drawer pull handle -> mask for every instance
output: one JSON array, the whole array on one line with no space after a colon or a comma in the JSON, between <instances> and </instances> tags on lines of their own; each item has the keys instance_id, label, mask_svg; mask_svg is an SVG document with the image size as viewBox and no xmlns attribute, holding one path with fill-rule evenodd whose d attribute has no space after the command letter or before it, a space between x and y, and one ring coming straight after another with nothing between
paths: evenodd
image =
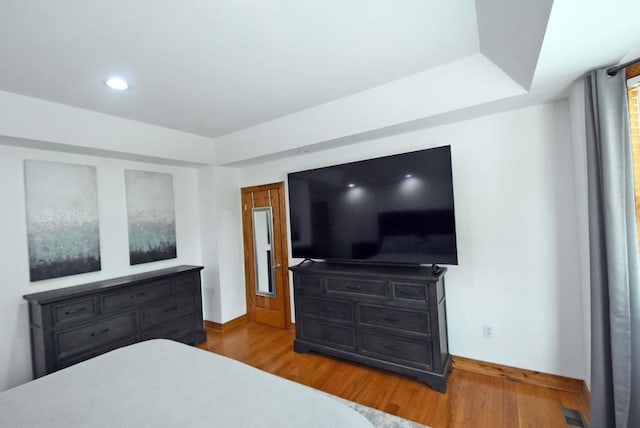
<instances>
[{"instance_id":1,"label":"drawer pull handle","mask_svg":"<svg viewBox=\"0 0 640 428\"><path fill-rule=\"evenodd\" d=\"M396 351L400 351L400 347L396 345L385 344L383 347L388 350Z\"/></svg>"},{"instance_id":2,"label":"drawer pull handle","mask_svg":"<svg viewBox=\"0 0 640 428\"><path fill-rule=\"evenodd\" d=\"M144 292L140 293L134 295L130 295L131 300L132 299L140 297L145 296L146 293Z\"/></svg>"},{"instance_id":3,"label":"drawer pull handle","mask_svg":"<svg viewBox=\"0 0 640 428\"><path fill-rule=\"evenodd\" d=\"M397 318L393 318L385 316L383 316L382 319L383 321L392 322L398 322L401 321Z\"/></svg>"},{"instance_id":4,"label":"drawer pull handle","mask_svg":"<svg viewBox=\"0 0 640 428\"><path fill-rule=\"evenodd\" d=\"M82 307L82 308L71 310L65 312L66 315L71 315L77 313L83 312L86 311L86 307Z\"/></svg>"},{"instance_id":5,"label":"drawer pull handle","mask_svg":"<svg viewBox=\"0 0 640 428\"><path fill-rule=\"evenodd\" d=\"M400 295L411 296L417 296L418 294L418 290L408 290L400 289L399 292Z\"/></svg>"},{"instance_id":6,"label":"drawer pull handle","mask_svg":"<svg viewBox=\"0 0 640 428\"><path fill-rule=\"evenodd\" d=\"M331 307L329 306L323 306L322 308L321 306L321 311L326 313L331 312Z\"/></svg>"},{"instance_id":7,"label":"drawer pull handle","mask_svg":"<svg viewBox=\"0 0 640 428\"><path fill-rule=\"evenodd\" d=\"M361 290L361 285L347 285L347 287L346 288L350 290Z\"/></svg>"},{"instance_id":8,"label":"drawer pull handle","mask_svg":"<svg viewBox=\"0 0 640 428\"><path fill-rule=\"evenodd\" d=\"M109 332L110 329L108 328L105 329L98 332L91 333L91 337L95 337L95 336L104 334L108 332Z\"/></svg>"},{"instance_id":9,"label":"drawer pull handle","mask_svg":"<svg viewBox=\"0 0 640 428\"><path fill-rule=\"evenodd\" d=\"M176 306L172 306L174 307L167 308L166 307L165 312L171 312L176 310L180 307Z\"/></svg>"}]
</instances>

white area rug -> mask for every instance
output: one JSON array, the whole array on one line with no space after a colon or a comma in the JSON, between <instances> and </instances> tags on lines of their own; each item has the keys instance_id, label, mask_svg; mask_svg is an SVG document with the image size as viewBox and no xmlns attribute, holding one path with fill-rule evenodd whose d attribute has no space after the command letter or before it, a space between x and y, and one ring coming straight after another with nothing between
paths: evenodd
<instances>
[{"instance_id":1,"label":"white area rug","mask_svg":"<svg viewBox=\"0 0 640 428\"><path fill-rule=\"evenodd\" d=\"M341 402L357 411L372 423L377 428L429 428L429 427L382 411L347 400L341 398L333 395L327 394L331 397Z\"/></svg>"}]
</instances>

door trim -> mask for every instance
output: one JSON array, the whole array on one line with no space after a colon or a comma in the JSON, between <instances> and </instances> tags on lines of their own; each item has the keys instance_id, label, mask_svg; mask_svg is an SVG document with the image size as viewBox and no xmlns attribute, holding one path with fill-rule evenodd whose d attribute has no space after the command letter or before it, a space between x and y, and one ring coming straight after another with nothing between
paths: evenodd
<instances>
[{"instance_id":1,"label":"door trim","mask_svg":"<svg viewBox=\"0 0 640 428\"><path fill-rule=\"evenodd\" d=\"M284 305L285 319L285 330L291 329L293 325L291 321L291 312L290 289L288 237L287 228L284 182L275 182L267 184L241 188L241 210L244 219L244 195L253 192L268 190L277 191L279 195L280 207L280 221L283 257L282 262L281 275L284 275L283 282ZM247 312L249 319L253 320L252 305L250 298L253 287L249 280L249 269L255 269L249 258L248 250L245 245L245 228L243 224L243 253L245 276L245 288Z\"/></svg>"}]
</instances>

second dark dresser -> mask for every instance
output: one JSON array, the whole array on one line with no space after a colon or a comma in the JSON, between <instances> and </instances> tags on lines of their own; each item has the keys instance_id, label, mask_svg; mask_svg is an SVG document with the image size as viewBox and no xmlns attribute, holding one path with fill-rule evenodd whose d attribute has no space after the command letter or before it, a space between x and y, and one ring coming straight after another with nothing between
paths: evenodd
<instances>
[{"instance_id":1,"label":"second dark dresser","mask_svg":"<svg viewBox=\"0 0 640 428\"><path fill-rule=\"evenodd\" d=\"M369 365L416 378L440 392L446 392L446 380L450 369L451 359L448 350L444 279L446 268L442 268L435 274L430 267L343 265L315 262L309 262L290 268L294 273L296 332L294 348L297 352L315 351Z\"/></svg>"},{"instance_id":2,"label":"second dark dresser","mask_svg":"<svg viewBox=\"0 0 640 428\"><path fill-rule=\"evenodd\" d=\"M206 340L203 322L200 272L204 267L183 265L175 267L32 294L23 296L29 303L32 360L34 376L39 377L117 348L148 339L159 338L171 339L189 344L201 343Z\"/></svg>"}]
</instances>

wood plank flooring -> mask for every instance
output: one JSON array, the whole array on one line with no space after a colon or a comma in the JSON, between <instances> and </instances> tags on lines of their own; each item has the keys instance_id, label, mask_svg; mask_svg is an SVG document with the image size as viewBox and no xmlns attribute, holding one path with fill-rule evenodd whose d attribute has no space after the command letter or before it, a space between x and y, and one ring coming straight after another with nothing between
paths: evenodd
<instances>
[{"instance_id":1,"label":"wood plank flooring","mask_svg":"<svg viewBox=\"0 0 640 428\"><path fill-rule=\"evenodd\" d=\"M198 347L226 356L287 379L435 428L444 427L485 427L489 428L506 427L565 427L560 406L578 409L588 418L587 405L580 394L542 387L454 368L449 377L447 394L439 393L410 378L393 374L358 364L313 353L299 354L293 351L292 343L295 336L294 332L277 329L253 322L248 322L229 331L222 333L207 328L208 340Z\"/></svg>"}]
</instances>

